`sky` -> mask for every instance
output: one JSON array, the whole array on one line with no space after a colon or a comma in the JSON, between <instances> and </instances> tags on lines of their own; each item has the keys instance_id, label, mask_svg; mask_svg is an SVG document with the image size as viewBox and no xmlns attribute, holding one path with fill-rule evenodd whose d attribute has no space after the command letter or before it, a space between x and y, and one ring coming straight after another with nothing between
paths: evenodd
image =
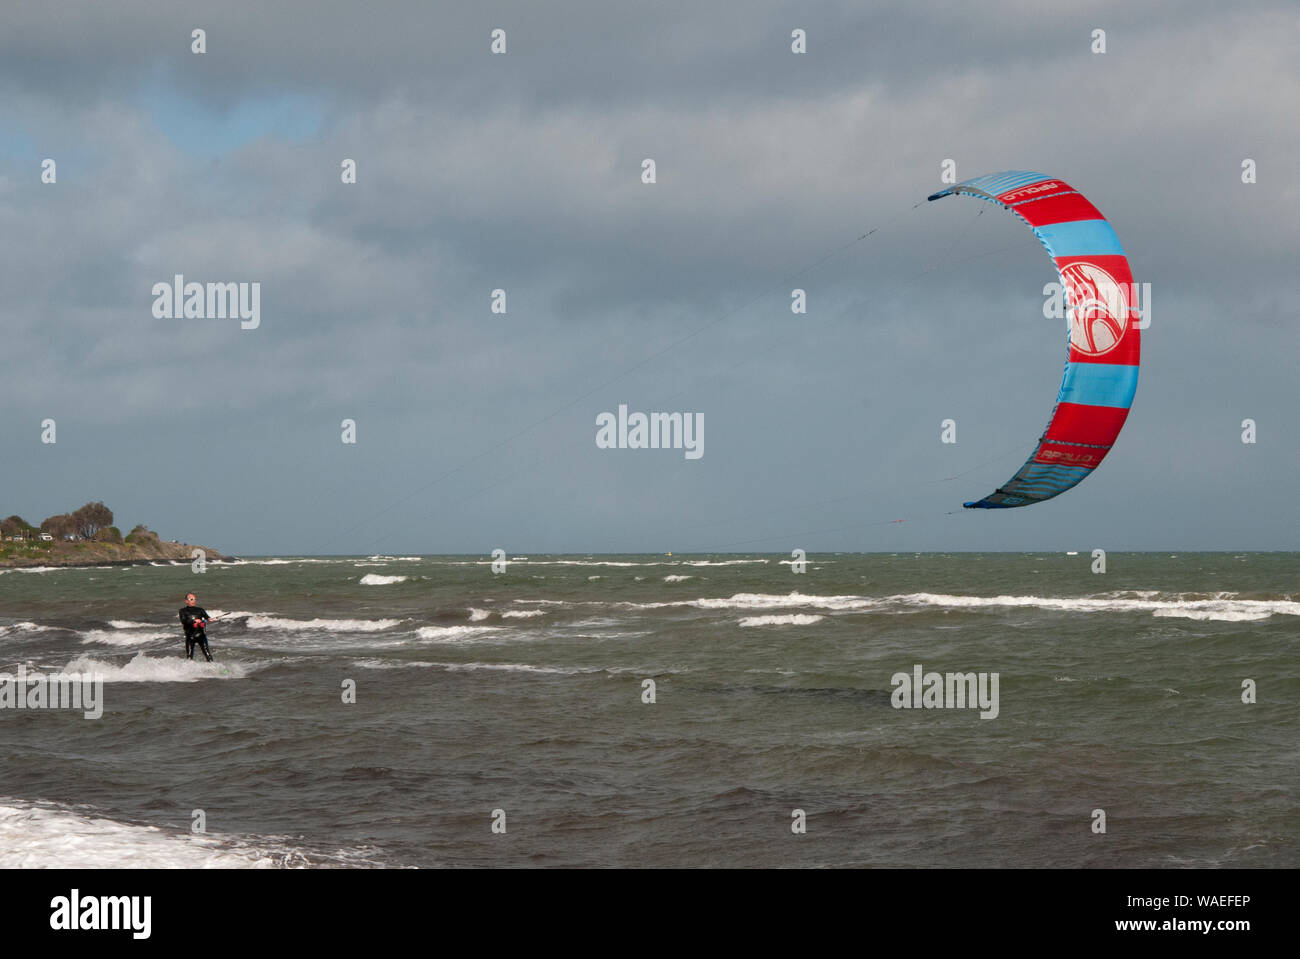
<instances>
[{"instance_id":1,"label":"sky","mask_svg":"<svg viewBox=\"0 0 1300 959\"><path fill-rule=\"evenodd\" d=\"M1300 549L1296 256L1300 234L1300 8L1294 3L985 3L605 2L222 3L6 3L0 14L0 451L0 511L33 521L101 499L124 531L143 522L164 536L238 555L598 552ZM1042 315L1054 267L1029 229L1003 210L962 196L926 204L950 159L959 180L1007 169L1042 171L1076 186L1109 218L1151 300L1138 391L1126 428L1100 468L1072 491L1022 510L961 510L1009 479L1035 445L1052 410L1067 345L1062 321ZM704 452L599 448L596 417L620 407L703 417ZM154 284L187 281L261 284L257 328L231 318L156 317ZM793 289L806 291L807 313L791 312ZM806 53L791 52L793 30L806 31ZM956 421L956 443L940 442L945 419Z\"/></svg>"}]
</instances>

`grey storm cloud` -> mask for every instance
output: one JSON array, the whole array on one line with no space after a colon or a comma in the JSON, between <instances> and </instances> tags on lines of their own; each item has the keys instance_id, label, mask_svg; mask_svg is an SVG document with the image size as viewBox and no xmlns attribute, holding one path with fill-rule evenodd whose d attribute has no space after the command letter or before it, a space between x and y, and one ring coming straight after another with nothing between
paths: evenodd
<instances>
[{"instance_id":1,"label":"grey storm cloud","mask_svg":"<svg viewBox=\"0 0 1300 959\"><path fill-rule=\"evenodd\" d=\"M0 443L12 456L2 509L34 518L102 498L125 519L235 552L567 550L1076 548L1103 537L1112 548L1294 548L1300 450L1294 376L1300 81L1293 64L1300 19L1293 3L1091 4L1043 13L1037 4L525 3L139 4L9 5L0 16L1 325L7 350ZM923 203L950 157L961 178L1013 167L1060 175L1088 195L1114 224L1140 280L1153 284L1153 314L1134 411L1114 453L1089 481L1052 503L993 516L948 515L1009 477L1046 424L1065 352L1062 331L1040 313L1052 267L1030 232L1006 213L965 198ZM707 450L702 460L596 449L595 414L618 406L704 412ZM227 320L155 320L149 290L179 272L189 280L261 282L263 325L246 333ZM57 446L39 445L39 422L58 420ZM958 419L957 446L939 444L939 422ZM808 290L809 314L789 312L792 287ZM341 419L358 420L358 445L339 443ZM490 55L489 30L507 30L508 54ZM1261 424L1255 447L1237 438L1246 416ZM58 160L58 184L40 183L42 158ZM357 160L358 184L340 183L342 158ZM808 53L790 53L792 29L808 31ZM507 290L508 314L488 312L495 288ZM207 54L189 52L193 28L207 31ZM1241 183L1242 159L1258 163L1259 183ZM640 183L645 157L657 161L658 183ZM1106 30L1107 53L1090 52L1095 28ZM187 469L178 449L203 450Z\"/></svg>"}]
</instances>

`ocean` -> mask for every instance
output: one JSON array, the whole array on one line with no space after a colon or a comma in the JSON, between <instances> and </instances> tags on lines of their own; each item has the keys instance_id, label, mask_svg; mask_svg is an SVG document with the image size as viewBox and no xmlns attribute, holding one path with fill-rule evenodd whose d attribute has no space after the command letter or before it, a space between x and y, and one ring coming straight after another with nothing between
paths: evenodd
<instances>
[{"instance_id":1,"label":"ocean","mask_svg":"<svg viewBox=\"0 0 1300 959\"><path fill-rule=\"evenodd\" d=\"M803 572L788 554L512 556L501 570L488 556L273 557L212 563L199 575L187 563L0 571L0 672L94 672L103 676L102 717L70 709L0 708L0 866L507 867L1294 867L1300 864L1300 655L1300 553L1110 553L1100 574L1086 553L810 554ZM176 614L187 590L219 621L208 628L215 663L187 662ZM901 676L930 688L906 691Z\"/></svg>"}]
</instances>

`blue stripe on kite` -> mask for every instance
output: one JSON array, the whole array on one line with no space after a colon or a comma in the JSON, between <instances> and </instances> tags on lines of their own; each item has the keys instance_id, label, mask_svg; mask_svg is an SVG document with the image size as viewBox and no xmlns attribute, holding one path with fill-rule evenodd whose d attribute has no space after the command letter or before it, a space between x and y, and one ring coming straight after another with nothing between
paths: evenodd
<instances>
[{"instance_id":1,"label":"blue stripe on kite","mask_svg":"<svg viewBox=\"0 0 1300 959\"><path fill-rule=\"evenodd\" d=\"M1002 488L1002 493L1035 498L1040 500L1051 498L1079 484L1093 469L1086 467L1072 467L1056 464L1038 464L1031 457L1012 478Z\"/></svg>"},{"instance_id":2,"label":"blue stripe on kite","mask_svg":"<svg viewBox=\"0 0 1300 959\"><path fill-rule=\"evenodd\" d=\"M1056 495L1081 483L1085 477L1078 477L1065 480L1041 481L1011 481L1003 489L1018 493L1028 491L1047 497Z\"/></svg>"},{"instance_id":3,"label":"blue stripe on kite","mask_svg":"<svg viewBox=\"0 0 1300 959\"><path fill-rule=\"evenodd\" d=\"M1026 503L1016 503L1012 504L1004 503L995 503L987 499L983 499L975 502L967 502L962 505L966 508L1001 509L1002 508L1013 508L1017 506L1026 505Z\"/></svg>"},{"instance_id":4,"label":"blue stripe on kite","mask_svg":"<svg viewBox=\"0 0 1300 959\"><path fill-rule=\"evenodd\" d=\"M1059 472L1050 467L1045 467L1040 470L1026 470L1014 479L1027 483L1050 482L1070 482L1077 483L1087 476L1091 470L1087 468L1061 468Z\"/></svg>"},{"instance_id":5,"label":"blue stripe on kite","mask_svg":"<svg viewBox=\"0 0 1300 959\"><path fill-rule=\"evenodd\" d=\"M1086 473L1082 475L1066 477L1036 476L1017 477L1015 481L1027 486L1038 486L1058 488L1066 488L1079 482L1086 477Z\"/></svg>"},{"instance_id":6,"label":"blue stripe on kite","mask_svg":"<svg viewBox=\"0 0 1300 959\"><path fill-rule=\"evenodd\" d=\"M1073 485L1079 482L1087 476L1087 470L1083 472L1071 475L1065 475L1026 473L1013 478L1013 482L1021 483L1027 486L1048 486Z\"/></svg>"},{"instance_id":7,"label":"blue stripe on kite","mask_svg":"<svg viewBox=\"0 0 1300 959\"><path fill-rule=\"evenodd\" d=\"M1082 476L1090 471L1093 467L1079 466L1073 466L1062 464L1042 463L1036 462L1032 460L1022 467L1022 475Z\"/></svg>"},{"instance_id":8,"label":"blue stripe on kite","mask_svg":"<svg viewBox=\"0 0 1300 959\"><path fill-rule=\"evenodd\" d=\"M1003 487L1004 491L1021 495L1034 495L1048 498L1076 484L1046 483L1025 483L1017 481L1010 481Z\"/></svg>"},{"instance_id":9,"label":"blue stripe on kite","mask_svg":"<svg viewBox=\"0 0 1300 959\"><path fill-rule=\"evenodd\" d=\"M1057 402L1127 409L1131 407L1137 386L1139 367L1131 365L1068 362Z\"/></svg>"},{"instance_id":10,"label":"blue stripe on kite","mask_svg":"<svg viewBox=\"0 0 1300 959\"><path fill-rule=\"evenodd\" d=\"M1027 483L1016 481L1009 482L1004 488L1006 491L1022 495L1029 494L1040 496L1044 498L1050 498L1075 486L1082 482L1083 477L1072 480L1052 483L1044 482Z\"/></svg>"},{"instance_id":11,"label":"blue stripe on kite","mask_svg":"<svg viewBox=\"0 0 1300 959\"><path fill-rule=\"evenodd\" d=\"M1066 464L1044 463L1038 463L1032 455L1030 458L1012 478L1019 479L1031 476L1036 477L1044 476L1061 477L1082 477L1091 471L1092 467L1071 466ZM1038 455L1036 450L1034 456Z\"/></svg>"},{"instance_id":12,"label":"blue stripe on kite","mask_svg":"<svg viewBox=\"0 0 1300 959\"><path fill-rule=\"evenodd\" d=\"M1016 188L1047 180L1052 178L1040 173L1027 171L1006 171L984 176L965 181L957 186L966 186L982 190L996 196Z\"/></svg>"},{"instance_id":13,"label":"blue stripe on kite","mask_svg":"<svg viewBox=\"0 0 1300 959\"><path fill-rule=\"evenodd\" d=\"M975 178L952 185L929 196L928 199L933 200L943 196L951 195L964 188L982 191L995 197L1018 187L1032 184L1052 179L1044 174L1026 171L1006 171Z\"/></svg>"},{"instance_id":14,"label":"blue stripe on kite","mask_svg":"<svg viewBox=\"0 0 1300 959\"><path fill-rule=\"evenodd\" d=\"M1107 221L1098 219L1073 221L1039 226L1033 229L1053 257L1061 257L1095 255L1125 255L1114 230Z\"/></svg>"},{"instance_id":15,"label":"blue stripe on kite","mask_svg":"<svg viewBox=\"0 0 1300 959\"><path fill-rule=\"evenodd\" d=\"M1079 484L1092 470L1078 468L1063 468L1070 472L1059 475L1046 473L1042 474L1030 470L1030 463L1026 463L1016 475L991 496L1018 497L1023 500L1036 502L1049 499ZM979 502L982 508L1005 507L1012 504L1000 503L987 505L989 497ZM1033 464L1043 470L1051 470L1055 468Z\"/></svg>"}]
</instances>

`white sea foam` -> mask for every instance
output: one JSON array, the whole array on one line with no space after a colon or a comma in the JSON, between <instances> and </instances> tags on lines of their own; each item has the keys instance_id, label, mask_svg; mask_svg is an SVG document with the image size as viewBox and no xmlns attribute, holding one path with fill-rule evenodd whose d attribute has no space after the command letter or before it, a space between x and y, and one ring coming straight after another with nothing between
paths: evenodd
<instances>
[{"instance_id":1,"label":"white sea foam","mask_svg":"<svg viewBox=\"0 0 1300 959\"><path fill-rule=\"evenodd\" d=\"M1031 595L986 597L923 593L916 593L890 597L901 602L924 606L937 606L954 608L971 607L1033 607L1043 609L1084 612L1149 612L1156 616L1161 616L1224 621L1253 621L1267 618L1274 614L1300 616L1300 602L1285 600L1235 600L1225 599L1181 600L1040 597Z\"/></svg>"},{"instance_id":2,"label":"white sea foam","mask_svg":"<svg viewBox=\"0 0 1300 959\"><path fill-rule=\"evenodd\" d=\"M362 576L359 582L360 585L386 585L405 582L411 577L400 575L393 575L389 576L376 574L367 574Z\"/></svg>"},{"instance_id":3,"label":"white sea foam","mask_svg":"<svg viewBox=\"0 0 1300 959\"><path fill-rule=\"evenodd\" d=\"M695 578L691 575L671 574L663 577L663 581L667 583L680 582Z\"/></svg>"},{"instance_id":4,"label":"white sea foam","mask_svg":"<svg viewBox=\"0 0 1300 959\"><path fill-rule=\"evenodd\" d=\"M497 627L477 626L429 626L421 627L416 630L416 636L422 640L434 642L455 642L473 637L484 637L489 634L499 632L508 632Z\"/></svg>"},{"instance_id":5,"label":"white sea foam","mask_svg":"<svg viewBox=\"0 0 1300 959\"><path fill-rule=\"evenodd\" d=\"M739 627L747 627L781 625L795 625L799 626L810 625L820 621L825 618L821 615L799 614L789 614L785 615L767 615L742 618L739 622Z\"/></svg>"},{"instance_id":6,"label":"white sea foam","mask_svg":"<svg viewBox=\"0 0 1300 959\"><path fill-rule=\"evenodd\" d=\"M164 868L269 867L277 863L270 857L248 856L221 849L218 841L208 837L168 834L154 827L131 825L103 818L93 818L69 811L6 803L0 806L0 868L85 868L160 867Z\"/></svg>"},{"instance_id":7,"label":"white sea foam","mask_svg":"<svg viewBox=\"0 0 1300 959\"><path fill-rule=\"evenodd\" d=\"M690 604L706 609L727 609L803 607L841 611L848 611L872 608L879 605L879 600L854 595L810 595L793 592L786 595L756 594L737 594L725 599L699 599Z\"/></svg>"},{"instance_id":8,"label":"white sea foam","mask_svg":"<svg viewBox=\"0 0 1300 959\"><path fill-rule=\"evenodd\" d=\"M115 629L127 629L154 628L157 624L138 622L126 620L110 620L109 625Z\"/></svg>"},{"instance_id":9,"label":"white sea foam","mask_svg":"<svg viewBox=\"0 0 1300 959\"><path fill-rule=\"evenodd\" d=\"M1192 608L1175 608L1171 609L1156 609L1152 615L1159 617L1168 617L1207 621L1257 621L1270 618L1274 612L1270 610L1212 609Z\"/></svg>"},{"instance_id":10,"label":"white sea foam","mask_svg":"<svg viewBox=\"0 0 1300 959\"><path fill-rule=\"evenodd\" d=\"M264 565L271 566L301 564L335 564L353 562L353 560L345 558L287 558L274 557L270 558L246 559L228 561L223 565Z\"/></svg>"},{"instance_id":11,"label":"white sea foam","mask_svg":"<svg viewBox=\"0 0 1300 959\"><path fill-rule=\"evenodd\" d=\"M422 560L422 557L416 556L400 556L374 555L368 557L369 560L376 561L410 561L417 562Z\"/></svg>"},{"instance_id":12,"label":"white sea foam","mask_svg":"<svg viewBox=\"0 0 1300 959\"><path fill-rule=\"evenodd\" d=\"M353 661L354 665L360 668L379 670L386 670L408 668L426 668L438 666L439 664L430 662L402 660L359 659Z\"/></svg>"},{"instance_id":13,"label":"white sea foam","mask_svg":"<svg viewBox=\"0 0 1300 959\"><path fill-rule=\"evenodd\" d=\"M949 609L1015 607L1024 607L1075 612L1149 613L1158 616L1218 621L1257 621L1276 615L1300 616L1300 602L1289 599L1252 600L1232 598L1239 594L1227 591L1215 593L1161 593L1157 591L1130 590L1114 592L1092 597L1061 597L1026 595L981 596L926 593L897 594L881 597L834 595L740 593L725 597L641 603L624 602L515 599L516 604L549 605L567 607L613 607L632 610L647 610L690 607L708 610L757 610L806 609L839 612L876 611L914 611L929 607Z\"/></svg>"},{"instance_id":14,"label":"white sea foam","mask_svg":"<svg viewBox=\"0 0 1300 959\"><path fill-rule=\"evenodd\" d=\"M320 618L304 621L266 615L249 615L245 625L251 629L274 629L284 631L304 631L308 630L330 632L378 632L401 624L403 620L397 619L360 620L356 619L330 619Z\"/></svg>"},{"instance_id":15,"label":"white sea foam","mask_svg":"<svg viewBox=\"0 0 1300 959\"><path fill-rule=\"evenodd\" d=\"M466 663L411 661L393 661L369 659L354 660L356 666L369 669L435 668L450 671L494 671L538 673L571 675L606 672L602 667L558 667L511 663L486 663L472 662Z\"/></svg>"},{"instance_id":16,"label":"white sea foam","mask_svg":"<svg viewBox=\"0 0 1300 959\"><path fill-rule=\"evenodd\" d=\"M0 802L0 868L65 868L88 869L147 868L256 868L305 867L320 859L293 845L286 837L218 836L165 831L156 827L125 823L98 816L86 809L71 809L7 799ZM367 862L361 852L348 850L334 856L341 864Z\"/></svg>"},{"instance_id":17,"label":"white sea foam","mask_svg":"<svg viewBox=\"0 0 1300 959\"><path fill-rule=\"evenodd\" d=\"M470 622L477 622L488 618L491 614L490 611L476 608L470 608Z\"/></svg>"},{"instance_id":18,"label":"white sea foam","mask_svg":"<svg viewBox=\"0 0 1300 959\"><path fill-rule=\"evenodd\" d=\"M51 631L57 629L58 627L43 625L28 621L24 621L7 626L0 626L0 637L29 633L37 633Z\"/></svg>"},{"instance_id":19,"label":"white sea foam","mask_svg":"<svg viewBox=\"0 0 1300 959\"><path fill-rule=\"evenodd\" d=\"M531 560L526 557L511 557L508 562L525 562L530 565L543 566L553 565L560 566L634 568L662 566L720 567L725 566L753 564L767 564L771 561L767 559L740 559L719 561L701 560L664 560L641 562L605 560ZM466 560L441 562L437 565L490 565L494 560Z\"/></svg>"},{"instance_id":20,"label":"white sea foam","mask_svg":"<svg viewBox=\"0 0 1300 959\"><path fill-rule=\"evenodd\" d=\"M652 603L620 603L615 605L636 609L652 609L674 607L692 607L711 610L754 609L808 608L849 611L872 608L880 605L881 601L865 597L836 595L826 596L810 595L793 592L786 595L743 593L724 598L701 598L692 600Z\"/></svg>"},{"instance_id":21,"label":"white sea foam","mask_svg":"<svg viewBox=\"0 0 1300 959\"><path fill-rule=\"evenodd\" d=\"M478 670L495 671L540 673L574 675L584 673L602 672L600 668L591 668L585 669L541 666L526 664L513 664L507 663L499 664L470 662L472 663L436 663L432 665L452 671L474 671Z\"/></svg>"},{"instance_id":22,"label":"white sea foam","mask_svg":"<svg viewBox=\"0 0 1300 959\"><path fill-rule=\"evenodd\" d=\"M241 679L257 668L236 661L226 660L211 663L179 657L150 658L142 651L124 665L96 660L86 656L78 657L62 668L65 673L88 673L101 675L104 682L193 682L211 679Z\"/></svg>"},{"instance_id":23,"label":"white sea foam","mask_svg":"<svg viewBox=\"0 0 1300 959\"><path fill-rule=\"evenodd\" d=\"M269 613L237 610L233 611L225 611L215 608L208 611L215 621L218 617L223 621L241 618L248 618L258 616L268 616L273 615Z\"/></svg>"},{"instance_id":24,"label":"white sea foam","mask_svg":"<svg viewBox=\"0 0 1300 959\"><path fill-rule=\"evenodd\" d=\"M503 618L529 618L546 615L545 610L508 610L501 613Z\"/></svg>"},{"instance_id":25,"label":"white sea foam","mask_svg":"<svg viewBox=\"0 0 1300 959\"><path fill-rule=\"evenodd\" d=\"M595 617L574 622L568 625L571 627L593 627L614 626L619 625L623 622L617 618L605 617Z\"/></svg>"},{"instance_id":26,"label":"white sea foam","mask_svg":"<svg viewBox=\"0 0 1300 959\"><path fill-rule=\"evenodd\" d=\"M163 639L178 639L181 635L179 628L175 631L166 631L151 629L146 631L106 630L90 630L79 633L81 644L87 644L96 643L117 646L131 646Z\"/></svg>"}]
</instances>

